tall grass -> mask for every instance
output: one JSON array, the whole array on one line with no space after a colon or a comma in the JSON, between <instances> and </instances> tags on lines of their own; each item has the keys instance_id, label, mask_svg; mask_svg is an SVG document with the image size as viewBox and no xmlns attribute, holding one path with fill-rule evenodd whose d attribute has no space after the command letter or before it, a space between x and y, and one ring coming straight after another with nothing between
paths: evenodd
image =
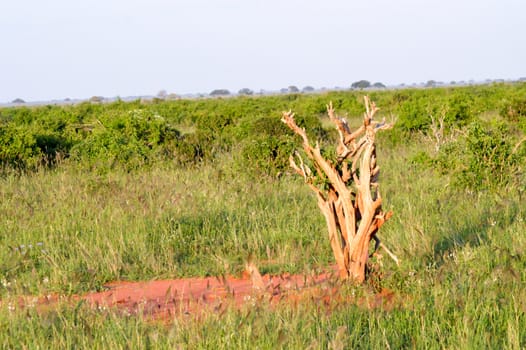
<instances>
[{"instance_id":1,"label":"tall grass","mask_svg":"<svg viewBox=\"0 0 526 350\"><path fill-rule=\"evenodd\" d=\"M0 224L0 230L5 233L0 239L2 244L0 272L12 289L18 286L20 292L37 293L43 288L52 291L71 293L100 288L104 282L120 279L141 279L174 277L194 275L213 275L239 272L244 260L251 254L291 272L301 271L308 265L327 265L330 258L322 239L324 232L323 223L306 189L292 178L254 182L242 174L235 174L220 165L210 164L184 170L165 164L144 172L114 172L103 175L78 172L70 166L25 176L11 176L0 180L1 205L0 210L5 218ZM263 270L273 267L264 265ZM46 286L41 283L45 278Z\"/></svg>"},{"instance_id":2,"label":"tall grass","mask_svg":"<svg viewBox=\"0 0 526 350\"><path fill-rule=\"evenodd\" d=\"M85 305L67 303L45 312L19 308L15 300L19 295L68 294L100 289L106 282L114 280L135 280L239 273L248 255L253 254L264 272L308 272L333 263L323 219L309 190L300 179L293 176L259 178L236 171L228 154L208 164L183 169L165 162L133 172L115 170L102 174L81 171L70 165L26 175L8 175L0 179L0 296L0 348L256 348L263 349L286 348L310 349L376 348L461 349L498 348L520 349L526 347L526 227L522 193L511 187L499 191L467 191L451 185L451 178L410 162L417 152L428 145L415 141L394 146L381 139L378 151L382 170L381 185L386 209L392 209L396 215L381 229L380 238L402 259L401 267L384 257L382 286L396 292L400 300L394 310L367 310L351 303L335 305L329 310L310 301L295 307L270 308L265 305L206 316L198 320L177 318L168 324L155 323L137 316L125 317L110 310L94 310ZM367 293L368 286L350 288L349 293Z\"/></svg>"}]
</instances>

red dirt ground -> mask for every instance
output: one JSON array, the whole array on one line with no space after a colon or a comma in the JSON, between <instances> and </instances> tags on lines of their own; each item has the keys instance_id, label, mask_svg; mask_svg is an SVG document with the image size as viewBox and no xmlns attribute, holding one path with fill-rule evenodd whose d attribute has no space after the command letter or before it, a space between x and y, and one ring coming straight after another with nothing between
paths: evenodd
<instances>
[{"instance_id":1,"label":"red dirt ground","mask_svg":"<svg viewBox=\"0 0 526 350\"><path fill-rule=\"evenodd\" d=\"M382 307L388 309L392 308L394 301L394 293L385 289L378 294L352 301L340 295L334 272L330 272L312 276L283 274L276 276L250 277L250 273L244 273L241 278L230 277L224 278L217 277L195 278L189 278L170 280L157 280L146 282L115 282L104 285L108 290L71 297L71 301L79 301L83 300L93 307L101 309L112 308L119 310L126 315L134 315L141 314L147 317L166 320L179 315L199 315L203 310L214 311L221 311L229 307L241 307L245 305L252 305L265 299L272 305L276 305L281 302L296 304L306 299L314 300L324 305L328 305L335 300L339 302L347 300L366 308L373 308ZM36 306L45 309L52 307L60 299L57 297L47 297L37 299ZM20 302L20 306L28 305L27 299Z\"/></svg>"}]
</instances>

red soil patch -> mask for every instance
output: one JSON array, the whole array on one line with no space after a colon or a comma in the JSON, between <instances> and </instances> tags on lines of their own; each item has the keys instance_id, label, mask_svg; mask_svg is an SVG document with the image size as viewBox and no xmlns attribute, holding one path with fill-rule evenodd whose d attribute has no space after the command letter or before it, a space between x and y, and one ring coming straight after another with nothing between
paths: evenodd
<instances>
[{"instance_id":1,"label":"red soil patch","mask_svg":"<svg viewBox=\"0 0 526 350\"><path fill-rule=\"evenodd\" d=\"M100 292L94 292L79 296L71 297L75 301L84 301L93 307L101 309L111 308L116 309L127 315L135 315L139 314L156 319L167 319L179 315L197 315L204 311L222 311L229 307L239 308L245 305L253 305L263 300L269 301L271 305L276 305L280 302L295 304L307 300L313 300L327 306L334 302L353 302L363 307L370 308L382 307L388 309L392 308L394 301L394 292L385 290L378 294L352 301L349 297L343 297L339 292L339 286L333 272L312 276L284 274L277 276L266 276L255 278L246 273L240 278L231 277L223 278L217 277L195 278L187 278L171 280L158 280L146 282L115 282L105 285L107 290ZM38 298L37 307L44 308L52 307L60 299L57 297ZM28 306L27 298L20 306Z\"/></svg>"},{"instance_id":2,"label":"red soil patch","mask_svg":"<svg viewBox=\"0 0 526 350\"><path fill-rule=\"evenodd\" d=\"M155 318L165 318L175 315L196 314L204 310L221 310L228 306L240 307L244 305L254 303L264 298L272 303L276 303L284 298L288 298L292 295L321 284L328 282L331 277L328 273L312 277L285 274L278 276L262 276L264 287L256 287L254 281L245 273L242 278L229 277L225 278L212 277L202 278L190 278L144 282L119 282L106 285L110 290L97 293L90 293L80 298L98 308L111 307L116 307L130 314L142 313Z\"/></svg>"}]
</instances>

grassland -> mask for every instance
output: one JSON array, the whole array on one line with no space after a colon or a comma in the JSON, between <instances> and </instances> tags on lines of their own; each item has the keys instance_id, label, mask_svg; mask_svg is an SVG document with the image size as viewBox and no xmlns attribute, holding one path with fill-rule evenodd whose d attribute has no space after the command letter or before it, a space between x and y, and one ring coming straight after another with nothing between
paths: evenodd
<instances>
[{"instance_id":1,"label":"grassland","mask_svg":"<svg viewBox=\"0 0 526 350\"><path fill-rule=\"evenodd\" d=\"M310 192L301 179L283 170L278 177L253 168L246 158L241 164L236 145L218 151L212 159L183 164L165 158L132 169L119 166L101 169L68 158L56 165L31 171L5 170L0 178L0 347L5 348L184 348L199 349L248 348L271 349L277 348L318 349L368 348L467 349L495 348L518 349L526 347L526 210L524 206L524 161L518 159L512 180L494 183L481 172L482 182L476 186L464 186L462 172L448 171L444 164L456 167L455 159L445 161L439 157L462 158L468 147L461 141L435 156L433 139L417 132L407 133L395 130L380 136L378 152L385 209L394 210L395 216L383 227L379 237L402 259L399 267L386 257L383 261L381 287L395 291L401 300L393 310L368 310L353 304L334 304L329 310L314 303L270 309L265 304L194 319L175 318L168 324L149 321L138 316L126 317L111 310L92 309L82 303L65 302L47 312L18 307L17 298L23 295L72 294L101 289L105 282L117 280L141 280L240 273L249 254L253 254L263 273L292 272L311 273L333 263L323 219ZM496 109L489 108L472 118L504 122ZM343 293L368 294L375 285L345 286ZM430 164L422 154L439 159ZM515 129L513 136L519 139L523 134ZM351 121L360 116L348 111ZM466 131L464 124L453 126ZM257 106L258 98L249 102Z\"/></svg>"}]
</instances>

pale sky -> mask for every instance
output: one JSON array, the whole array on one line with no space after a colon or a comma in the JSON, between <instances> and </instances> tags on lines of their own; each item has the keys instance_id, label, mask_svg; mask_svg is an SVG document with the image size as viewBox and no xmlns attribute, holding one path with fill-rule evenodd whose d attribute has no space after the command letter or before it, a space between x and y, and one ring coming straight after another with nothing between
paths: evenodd
<instances>
[{"instance_id":1,"label":"pale sky","mask_svg":"<svg viewBox=\"0 0 526 350\"><path fill-rule=\"evenodd\" d=\"M526 0L264 0L90 0L1 0L0 7L0 103L19 98L30 101L70 98L88 98L95 95L110 97L120 96L155 95L161 90L176 94L205 93L221 88L236 92L242 88L274 90L294 85L300 88L309 85L317 88L348 87L354 82L362 79L386 84L417 83L432 80L448 82L454 80L517 79L526 75Z\"/></svg>"}]
</instances>

